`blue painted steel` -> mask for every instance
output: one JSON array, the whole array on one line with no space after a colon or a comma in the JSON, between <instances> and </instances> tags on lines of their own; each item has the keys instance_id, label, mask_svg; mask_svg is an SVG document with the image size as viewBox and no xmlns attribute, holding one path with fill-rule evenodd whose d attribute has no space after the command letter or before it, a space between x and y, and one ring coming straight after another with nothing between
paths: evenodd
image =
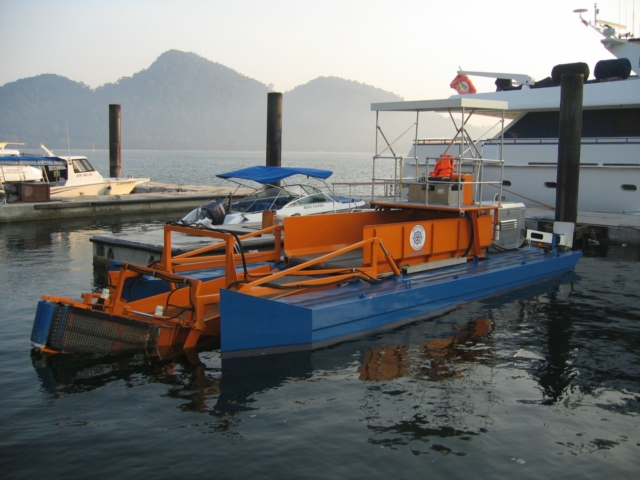
<instances>
[{"instance_id":1,"label":"blue painted steel","mask_svg":"<svg viewBox=\"0 0 640 480\"><path fill-rule=\"evenodd\" d=\"M31 342L34 347L40 348L46 345L51 326L56 309L56 305L50 302L41 300L38 304L33 326L31 336Z\"/></svg>"},{"instance_id":2,"label":"blue painted steel","mask_svg":"<svg viewBox=\"0 0 640 480\"><path fill-rule=\"evenodd\" d=\"M484 261L413 274L400 279L390 279L380 284L371 284L359 281L340 288L293 295L273 300L221 289L221 351L226 354L234 353L255 354L264 351L313 349L371 333L391 328L451 309L465 302L493 296L543 281L572 270L581 256L581 252L549 253L535 250L500 254Z\"/></svg>"},{"instance_id":3,"label":"blue painted steel","mask_svg":"<svg viewBox=\"0 0 640 480\"><path fill-rule=\"evenodd\" d=\"M142 299L161 294L170 291L170 283L158 277L147 275L140 275L139 277L127 278L125 281L121 297L128 302ZM189 278L199 280L204 282L223 277L225 276L225 267L219 267L208 269L192 270L181 274ZM112 261L108 267L109 270L119 270L121 263ZM251 268L254 268L266 265L265 261L251 264ZM239 276L242 277L243 271L243 265L238 265L236 269Z\"/></svg>"},{"instance_id":4,"label":"blue painted steel","mask_svg":"<svg viewBox=\"0 0 640 480\"><path fill-rule=\"evenodd\" d=\"M289 177L298 174L304 175L315 178L325 179L332 175L332 171L312 168L284 167L256 166L216 175L217 177L227 179L236 178L255 181L264 184L272 184Z\"/></svg>"}]
</instances>

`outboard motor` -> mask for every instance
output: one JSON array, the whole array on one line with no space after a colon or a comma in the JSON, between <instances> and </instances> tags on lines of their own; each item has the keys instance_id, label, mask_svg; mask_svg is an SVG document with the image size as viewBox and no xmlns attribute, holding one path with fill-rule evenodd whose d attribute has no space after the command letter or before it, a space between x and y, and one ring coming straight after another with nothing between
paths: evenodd
<instances>
[{"instance_id":1,"label":"outboard motor","mask_svg":"<svg viewBox=\"0 0 640 480\"><path fill-rule=\"evenodd\" d=\"M210 202L206 204L201 207L198 215L196 218L195 222L207 219L211 220L211 225L222 225L227 212L226 202L226 198L223 198Z\"/></svg>"}]
</instances>

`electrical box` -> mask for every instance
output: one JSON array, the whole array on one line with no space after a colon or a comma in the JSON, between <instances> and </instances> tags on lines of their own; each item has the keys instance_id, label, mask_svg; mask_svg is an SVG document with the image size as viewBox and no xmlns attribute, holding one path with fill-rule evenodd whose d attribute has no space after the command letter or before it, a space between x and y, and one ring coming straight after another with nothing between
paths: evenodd
<instances>
[{"instance_id":1,"label":"electrical box","mask_svg":"<svg viewBox=\"0 0 640 480\"><path fill-rule=\"evenodd\" d=\"M524 241L525 222L525 205L522 203L503 203L498 211L498 222L495 227L495 234L496 238L492 244L504 249L514 249L519 247Z\"/></svg>"},{"instance_id":2,"label":"electrical box","mask_svg":"<svg viewBox=\"0 0 640 480\"><path fill-rule=\"evenodd\" d=\"M471 182L471 176L466 174L462 176L462 182L458 183L457 179L447 183L442 182L409 184L409 189L408 200L412 202L425 204L428 197L428 204L441 204L450 206L465 205L472 205L472 184L464 182ZM460 185L463 188L459 190Z\"/></svg>"}]
</instances>

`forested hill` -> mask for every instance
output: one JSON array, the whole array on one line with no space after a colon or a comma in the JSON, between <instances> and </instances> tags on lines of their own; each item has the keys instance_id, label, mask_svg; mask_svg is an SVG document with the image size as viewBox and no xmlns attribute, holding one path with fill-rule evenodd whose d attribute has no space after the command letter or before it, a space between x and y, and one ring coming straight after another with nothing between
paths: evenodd
<instances>
[{"instance_id":1,"label":"forested hill","mask_svg":"<svg viewBox=\"0 0 640 480\"><path fill-rule=\"evenodd\" d=\"M85 85L57 75L45 74L9 83L0 88L0 141L24 142L29 147L37 147L41 142L53 149L67 147L67 134L71 148L108 148L108 104L121 104L123 149L248 150L264 150L266 141L266 115L268 86L224 66L194 54L172 50L163 54L148 68L129 77L92 89ZM365 84L333 77L321 77L285 93L283 99L283 151L373 151L375 138L375 115L370 109L370 103L403 100L399 96ZM405 154L406 142L398 154Z\"/></svg>"}]
</instances>

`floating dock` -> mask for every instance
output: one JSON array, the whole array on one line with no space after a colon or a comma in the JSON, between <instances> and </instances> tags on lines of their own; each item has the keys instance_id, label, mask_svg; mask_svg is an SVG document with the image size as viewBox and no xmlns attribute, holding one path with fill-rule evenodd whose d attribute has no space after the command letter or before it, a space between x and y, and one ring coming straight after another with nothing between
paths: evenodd
<instances>
[{"instance_id":1,"label":"floating dock","mask_svg":"<svg viewBox=\"0 0 640 480\"><path fill-rule=\"evenodd\" d=\"M139 228L132 231L109 234L97 235L90 238L93 245L93 263L95 267L104 267L112 261L149 265L160 259L165 247L165 235L163 226L155 226L149 227L143 225ZM173 236L171 245L172 255L180 255L220 243L222 239L183 233L178 233ZM243 241L243 248L249 251L274 247L275 238L271 231ZM241 236L261 229L261 224L248 223L243 224L218 226L225 230Z\"/></svg>"},{"instance_id":2,"label":"floating dock","mask_svg":"<svg viewBox=\"0 0 640 480\"><path fill-rule=\"evenodd\" d=\"M251 189L243 189L239 191L234 187L149 183L136 187L133 194L109 196L83 196L43 202L19 202L8 204L0 204L0 223L26 222L31 221L55 220L72 218L131 215L143 213L182 211L186 212L212 199L225 197L231 194L242 196L246 195Z\"/></svg>"},{"instance_id":3,"label":"floating dock","mask_svg":"<svg viewBox=\"0 0 640 480\"><path fill-rule=\"evenodd\" d=\"M90 238L93 245L93 263L97 268L106 265L112 260L147 265L159 259L164 247L164 236L162 227L141 227L134 231L97 235ZM619 214L590 212L578 212L578 220L576 228L576 239L594 240L634 246L640 246L640 215ZM548 209L527 207L525 211L525 227L534 230L548 230L553 223L554 212ZM174 254L187 253L214 243L220 240L181 234L173 239L172 246ZM245 249L262 248L273 245L274 238L273 234L266 234L246 242ZM259 230L262 224L247 223L236 225L226 225L226 229L241 235Z\"/></svg>"},{"instance_id":4,"label":"floating dock","mask_svg":"<svg viewBox=\"0 0 640 480\"><path fill-rule=\"evenodd\" d=\"M599 241L603 240L614 244L636 246L640 246L640 215L616 213L578 211L576 226L576 239ZM526 207L526 227L535 230L549 230L554 220L554 211L549 209L536 207Z\"/></svg>"}]
</instances>

